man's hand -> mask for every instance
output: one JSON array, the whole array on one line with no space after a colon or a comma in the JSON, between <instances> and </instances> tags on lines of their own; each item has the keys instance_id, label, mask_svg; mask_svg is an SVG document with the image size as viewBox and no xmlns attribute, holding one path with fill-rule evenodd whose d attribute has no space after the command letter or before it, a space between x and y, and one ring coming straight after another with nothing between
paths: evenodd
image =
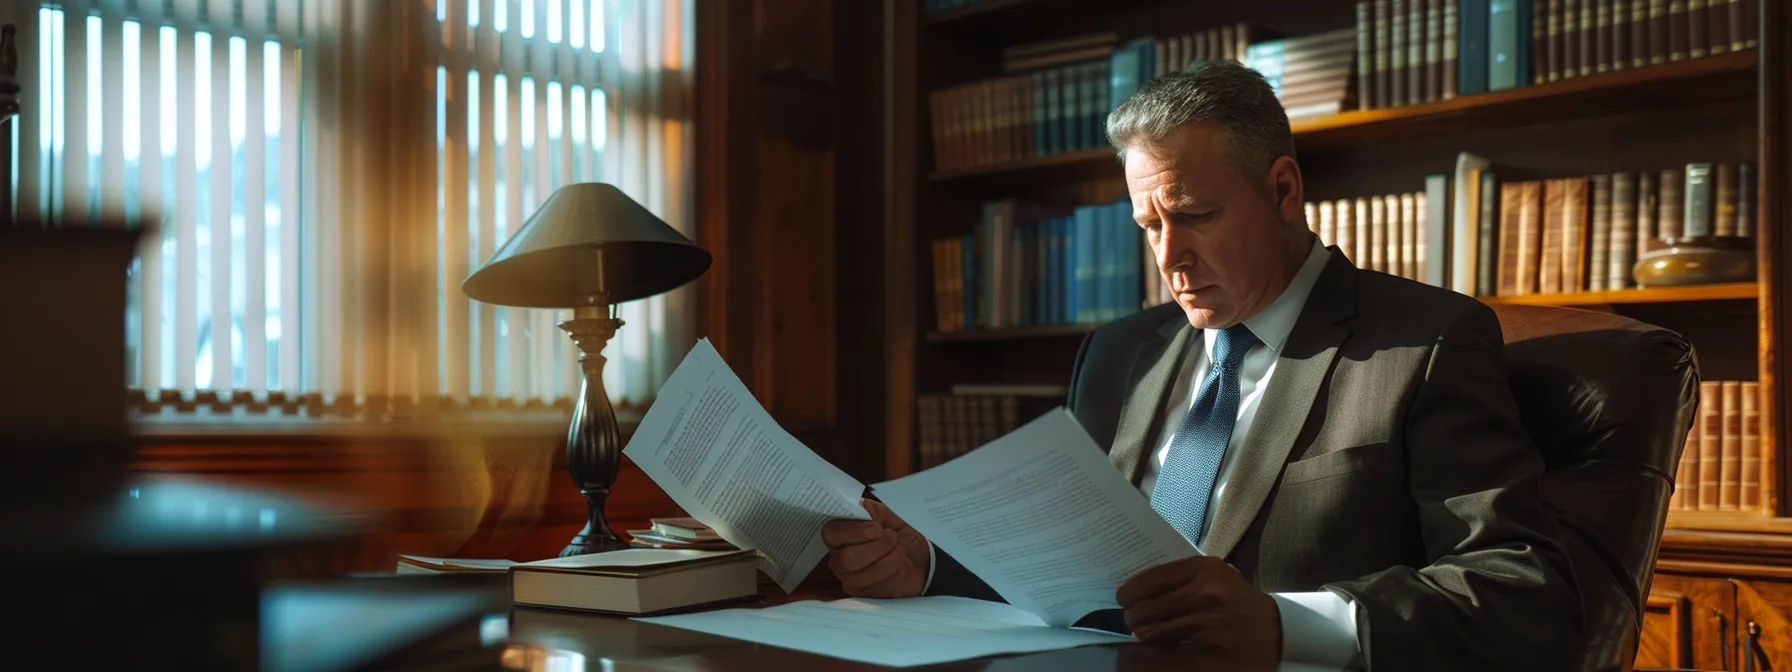
<instances>
[{"instance_id":1,"label":"man's hand","mask_svg":"<svg viewBox=\"0 0 1792 672\"><path fill-rule=\"evenodd\" d=\"M1282 648L1279 610L1273 598L1253 586L1232 566L1217 557L1196 556L1148 568L1120 586L1115 599L1124 610L1125 621L1136 637L1145 642L1185 646L1215 653L1247 663L1279 661Z\"/></svg>"},{"instance_id":2,"label":"man's hand","mask_svg":"<svg viewBox=\"0 0 1792 672\"><path fill-rule=\"evenodd\" d=\"M922 594L929 567L929 545L926 539L881 503L867 499L862 502L872 521L834 520L825 524L822 531L823 540L828 549L828 566L841 581L846 593L853 596L881 598L914 597Z\"/></svg>"}]
</instances>

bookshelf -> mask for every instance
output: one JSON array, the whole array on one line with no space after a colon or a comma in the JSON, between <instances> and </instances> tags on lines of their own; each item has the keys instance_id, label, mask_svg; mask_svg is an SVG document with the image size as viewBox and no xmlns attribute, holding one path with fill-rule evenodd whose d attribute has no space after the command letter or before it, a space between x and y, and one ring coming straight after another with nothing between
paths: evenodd
<instances>
[{"instance_id":1,"label":"bookshelf","mask_svg":"<svg viewBox=\"0 0 1792 672\"><path fill-rule=\"evenodd\" d=\"M1681 332L1695 346L1704 381L1745 381L1758 385L1761 493L1756 504L1738 510L1671 510L1657 563L1656 589L1645 617L1644 650L1678 650L1673 660L1638 659L1638 666L1739 669L1739 631L1657 626L1708 606L1739 626L1747 619L1792 619L1792 507L1788 506L1789 461L1780 456L1789 403L1778 382L1788 378L1782 350L1792 318L1781 299L1792 291L1792 275L1782 271L1792 246L1784 228L1792 216L1792 12L1783 2L1737 3L1756 10L1754 44L1697 57L1578 75L1423 103L1346 110L1292 123L1310 203L1423 191L1426 176L1453 174L1459 152L1475 153L1496 164L1501 181L1540 181L1682 168L1691 163L1752 163L1756 187L1755 281L1672 287L1593 289L1478 297L1488 303L1556 305L1615 312ZM1261 33L1251 40L1310 36L1357 25L1356 3L1329 0L985 0L931 15L922 13L923 0L897 0L885 45L891 78L887 109L888 159L884 312L890 356L887 359L886 443L881 456L886 478L920 469L917 445L924 439L917 398L948 393L957 384L1064 384L1083 337L1103 322L940 329L931 242L978 229L981 203L1004 200L1106 204L1127 194L1115 154L1103 142L1001 161L941 167L930 94L1006 76L1003 49L1099 33L1113 33L1115 46L1146 35L1161 38L1246 22ZM1750 614L1743 593L1759 592L1779 611Z\"/></svg>"}]
</instances>

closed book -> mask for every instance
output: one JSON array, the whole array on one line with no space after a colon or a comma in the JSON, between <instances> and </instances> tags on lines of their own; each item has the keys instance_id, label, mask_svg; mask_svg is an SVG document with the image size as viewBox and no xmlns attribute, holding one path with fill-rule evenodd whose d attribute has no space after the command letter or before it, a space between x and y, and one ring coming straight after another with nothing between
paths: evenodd
<instances>
[{"instance_id":1,"label":"closed book","mask_svg":"<svg viewBox=\"0 0 1792 672\"><path fill-rule=\"evenodd\" d=\"M1636 261L1636 173L1615 173L1610 177L1611 187L1608 261L1604 271L1606 289L1626 289L1634 286L1632 270ZM1599 269L1595 266L1594 273L1599 273Z\"/></svg>"},{"instance_id":2,"label":"closed book","mask_svg":"<svg viewBox=\"0 0 1792 672\"><path fill-rule=\"evenodd\" d=\"M1369 261L1369 270L1387 273L1388 208L1385 197L1377 195L1370 197L1370 226L1367 244L1367 257Z\"/></svg>"},{"instance_id":3,"label":"closed book","mask_svg":"<svg viewBox=\"0 0 1792 672\"><path fill-rule=\"evenodd\" d=\"M400 554L394 572L400 574L502 574L518 563L504 559L443 558Z\"/></svg>"},{"instance_id":4,"label":"closed book","mask_svg":"<svg viewBox=\"0 0 1792 672\"><path fill-rule=\"evenodd\" d=\"M1408 4L1408 25L1407 56L1408 72L1407 95L1409 104L1418 104L1430 101L1429 93L1427 89L1428 67L1426 56L1426 46L1429 39L1426 7L1431 0L1406 0Z\"/></svg>"},{"instance_id":5,"label":"closed book","mask_svg":"<svg viewBox=\"0 0 1792 672\"><path fill-rule=\"evenodd\" d=\"M1423 240L1419 262L1422 282L1445 289L1449 287L1449 265L1451 245L1450 237L1451 215L1453 204L1450 200L1451 185L1450 176L1445 174L1435 174L1426 176L1426 190L1424 194L1424 210L1422 230Z\"/></svg>"},{"instance_id":6,"label":"closed book","mask_svg":"<svg viewBox=\"0 0 1792 672\"><path fill-rule=\"evenodd\" d=\"M1550 4L1549 0L1532 0L1533 8L1531 15L1530 49L1532 53L1531 64L1531 83L1543 83L1548 81L1549 67L1547 50L1548 38L1547 9Z\"/></svg>"},{"instance_id":7,"label":"closed book","mask_svg":"<svg viewBox=\"0 0 1792 672\"><path fill-rule=\"evenodd\" d=\"M513 604L634 615L662 613L753 598L757 595L757 553L745 550L727 551L635 548L524 563L511 567L511 595Z\"/></svg>"},{"instance_id":8,"label":"closed book","mask_svg":"<svg viewBox=\"0 0 1792 672\"><path fill-rule=\"evenodd\" d=\"M1404 277L1420 282L1424 282L1423 263L1426 249L1425 230L1426 221L1425 194L1421 192L1402 195L1403 229L1401 234L1402 246L1402 256L1401 263Z\"/></svg>"},{"instance_id":9,"label":"closed book","mask_svg":"<svg viewBox=\"0 0 1792 672\"><path fill-rule=\"evenodd\" d=\"M1545 82L1559 81L1562 77L1562 34L1563 6L1567 0L1540 0L1540 4L1536 7L1538 13L1544 15L1545 31L1545 38L1539 45L1543 53L1540 59L1544 64Z\"/></svg>"},{"instance_id":10,"label":"closed book","mask_svg":"<svg viewBox=\"0 0 1792 672\"><path fill-rule=\"evenodd\" d=\"M1627 69L1630 65L1629 57L1632 49L1629 43L1629 31L1630 21L1629 0L1604 0L1611 5L1610 41L1611 49L1611 57L1610 70Z\"/></svg>"},{"instance_id":11,"label":"closed book","mask_svg":"<svg viewBox=\"0 0 1792 672\"><path fill-rule=\"evenodd\" d=\"M1713 205L1714 201L1712 163L1694 163L1686 165L1685 174L1683 220L1683 235L1687 238L1695 238L1711 236L1715 233Z\"/></svg>"},{"instance_id":12,"label":"closed book","mask_svg":"<svg viewBox=\"0 0 1792 672\"><path fill-rule=\"evenodd\" d=\"M1354 259L1358 268L1372 269L1371 249L1373 218L1370 198L1360 197L1356 199L1353 217L1354 229L1354 236L1353 247L1355 251Z\"/></svg>"},{"instance_id":13,"label":"closed book","mask_svg":"<svg viewBox=\"0 0 1792 672\"><path fill-rule=\"evenodd\" d=\"M1637 174L1637 186L1635 212L1636 224L1636 232L1635 241L1638 258L1644 253L1653 249L1653 243L1659 232L1657 220L1659 210L1656 189L1656 176L1654 172L1645 171Z\"/></svg>"},{"instance_id":14,"label":"closed book","mask_svg":"<svg viewBox=\"0 0 1792 672\"><path fill-rule=\"evenodd\" d=\"M1577 42L1576 71L1579 76L1586 76L1596 73L1599 59L1597 33L1597 9L1599 0L1579 0L1578 5L1579 14L1578 21L1578 30L1574 38Z\"/></svg>"},{"instance_id":15,"label":"closed book","mask_svg":"<svg viewBox=\"0 0 1792 672\"><path fill-rule=\"evenodd\" d=\"M1499 230L1498 258L1496 280L1496 296L1514 296L1518 294L1519 236L1522 203L1525 189L1522 183L1508 182L1500 185L1501 219Z\"/></svg>"},{"instance_id":16,"label":"closed book","mask_svg":"<svg viewBox=\"0 0 1792 672\"><path fill-rule=\"evenodd\" d=\"M1671 62L1685 60L1688 56L1688 0L1667 0L1667 59Z\"/></svg>"},{"instance_id":17,"label":"closed book","mask_svg":"<svg viewBox=\"0 0 1792 672\"><path fill-rule=\"evenodd\" d=\"M1566 291L1564 281L1562 260L1566 256L1567 222L1568 210L1567 179L1551 179L1543 182L1544 204L1541 233L1541 253L1537 267L1535 288L1525 294L1534 293L1554 294Z\"/></svg>"},{"instance_id":18,"label":"closed book","mask_svg":"<svg viewBox=\"0 0 1792 672\"><path fill-rule=\"evenodd\" d=\"M1458 73L1457 86L1459 95L1471 95L1486 92L1488 88L1489 62L1488 40L1489 10L1489 0L1460 0L1459 14L1458 55ZM1378 7L1383 0L1377 0Z\"/></svg>"},{"instance_id":19,"label":"closed book","mask_svg":"<svg viewBox=\"0 0 1792 672\"><path fill-rule=\"evenodd\" d=\"M1628 53L1630 60L1630 67L1643 67L1649 63L1650 48L1649 27L1649 12L1650 0L1627 0L1629 15L1628 26L1630 35L1628 45Z\"/></svg>"},{"instance_id":20,"label":"closed book","mask_svg":"<svg viewBox=\"0 0 1792 672\"><path fill-rule=\"evenodd\" d=\"M1669 35L1669 0L1648 0L1647 19L1648 23L1648 64L1659 64L1668 62L1671 51L1671 41Z\"/></svg>"},{"instance_id":21,"label":"closed book","mask_svg":"<svg viewBox=\"0 0 1792 672\"><path fill-rule=\"evenodd\" d=\"M1741 501L1741 452L1742 429L1740 390L1740 381L1722 381L1721 386L1721 467L1719 475L1719 509L1726 511L1739 510Z\"/></svg>"},{"instance_id":22,"label":"closed book","mask_svg":"<svg viewBox=\"0 0 1792 672\"><path fill-rule=\"evenodd\" d=\"M1722 383L1717 381L1701 381L1698 409L1700 438L1698 481L1699 489L1698 510L1712 511L1719 510L1721 505L1722 439Z\"/></svg>"},{"instance_id":23,"label":"closed book","mask_svg":"<svg viewBox=\"0 0 1792 672\"><path fill-rule=\"evenodd\" d=\"M1564 193L1561 253L1561 291L1568 292L1582 291L1586 288L1586 272L1589 252L1590 210L1593 188L1588 177L1564 178Z\"/></svg>"},{"instance_id":24,"label":"closed book","mask_svg":"<svg viewBox=\"0 0 1792 672\"><path fill-rule=\"evenodd\" d=\"M717 540L721 538L714 529L693 517L673 517L669 518L650 518L652 531L656 534L677 538L702 541Z\"/></svg>"},{"instance_id":25,"label":"closed book","mask_svg":"<svg viewBox=\"0 0 1792 672\"><path fill-rule=\"evenodd\" d=\"M1530 74L1528 50L1531 25L1529 12L1530 0L1489 0L1489 65L1488 84L1489 90L1504 90L1526 85Z\"/></svg>"},{"instance_id":26,"label":"closed book","mask_svg":"<svg viewBox=\"0 0 1792 672\"><path fill-rule=\"evenodd\" d=\"M1756 219L1758 191L1753 163L1744 162L1737 165L1736 236L1751 238L1755 236L1759 228Z\"/></svg>"},{"instance_id":27,"label":"closed book","mask_svg":"<svg viewBox=\"0 0 1792 672\"><path fill-rule=\"evenodd\" d=\"M1676 473L1675 496L1682 497L1676 508L1682 510L1697 510L1700 496L1698 490L1699 483L1698 479L1700 469L1699 460L1702 449L1700 439L1702 432L1702 424L1695 420L1689 428Z\"/></svg>"},{"instance_id":28,"label":"closed book","mask_svg":"<svg viewBox=\"0 0 1792 672\"><path fill-rule=\"evenodd\" d=\"M1389 74L1391 105L1396 107L1411 104L1408 69L1411 65L1408 58L1409 32L1409 14L1408 4L1423 0L1390 0L1389 9L1389 25L1391 62Z\"/></svg>"},{"instance_id":29,"label":"closed book","mask_svg":"<svg viewBox=\"0 0 1792 672\"><path fill-rule=\"evenodd\" d=\"M1612 229L1611 206L1613 194L1610 174L1591 175L1590 242L1587 263L1578 283L1572 288L1599 291L1607 289L1609 273L1611 233Z\"/></svg>"},{"instance_id":30,"label":"closed book","mask_svg":"<svg viewBox=\"0 0 1792 672\"><path fill-rule=\"evenodd\" d=\"M1713 224L1714 236L1736 236L1738 229L1737 219L1738 199L1737 178L1734 164L1725 162L1714 164L1713 169L1715 177Z\"/></svg>"},{"instance_id":31,"label":"closed book","mask_svg":"<svg viewBox=\"0 0 1792 672\"><path fill-rule=\"evenodd\" d=\"M1673 168L1661 170L1657 187L1658 193L1657 240L1678 239L1685 236L1682 218L1685 204L1683 199L1685 174L1681 169Z\"/></svg>"},{"instance_id":32,"label":"closed book","mask_svg":"<svg viewBox=\"0 0 1792 672\"><path fill-rule=\"evenodd\" d=\"M1741 7L1740 11L1743 23L1741 32L1742 38L1742 49L1755 48L1758 44L1758 39L1760 12L1758 5L1758 0L1736 0Z\"/></svg>"},{"instance_id":33,"label":"closed book","mask_svg":"<svg viewBox=\"0 0 1792 672\"><path fill-rule=\"evenodd\" d=\"M1375 63L1375 101L1373 106L1378 109L1396 106L1393 90L1394 53L1392 35L1390 0L1373 0L1374 32L1372 39L1376 52Z\"/></svg>"},{"instance_id":34,"label":"closed book","mask_svg":"<svg viewBox=\"0 0 1792 672\"><path fill-rule=\"evenodd\" d=\"M1356 3L1356 23L1357 55L1355 66L1356 72L1357 97L1359 109L1370 109L1376 107L1374 79L1375 52L1372 8L1370 2L1364 0Z\"/></svg>"},{"instance_id":35,"label":"closed book","mask_svg":"<svg viewBox=\"0 0 1792 672\"><path fill-rule=\"evenodd\" d=\"M1335 204L1331 201L1325 201L1317 204L1316 211L1318 219L1315 232L1319 237L1322 245L1328 246L1337 245L1336 231Z\"/></svg>"},{"instance_id":36,"label":"closed book","mask_svg":"<svg viewBox=\"0 0 1792 672\"><path fill-rule=\"evenodd\" d=\"M1688 0L1686 14L1688 58L1701 58L1709 55L1709 34L1707 25L1708 13L1708 0Z\"/></svg>"},{"instance_id":37,"label":"closed book","mask_svg":"<svg viewBox=\"0 0 1792 672\"><path fill-rule=\"evenodd\" d=\"M1474 214L1477 223L1476 272L1476 296L1495 296L1498 291L1498 275L1502 219L1501 210L1500 185L1497 175L1492 172L1481 172L1479 176L1478 197Z\"/></svg>"},{"instance_id":38,"label":"closed book","mask_svg":"<svg viewBox=\"0 0 1792 672\"><path fill-rule=\"evenodd\" d=\"M1735 0L1709 0L1707 4L1707 49L1709 54L1714 55L1726 53L1732 50L1731 33L1731 7L1735 5Z\"/></svg>"},{"instance_id":39,"label":"closed book","mask_svg":"<svg viewBox=\"0 0 1792 672\"><path fill-rule=\"evenodd\" d=\"M1740 463L1740 509L1758 512L1763 507L1762 492L1762 471L1763 457L1761 449L1760 424L1760 412L1761 404L1759 382L1742 382L1739 390L1741 430Z\"/></svg>"},{"instance_id":40,"label":"closed book","mask_svg":"<svg viewBox=\"0 0 1792 672\"><path fill-rule=\"evenodd\" d=\"M1447 100L1455 98L1459 93L1459 36L1460 28L1459 7L1461 3L1457 0L1443 0L1444 14L1442 23L1443 41L1441 56L1442 60L1442 87L1441 98Z\"/></svg>"},{"instance_id":41,"label":"closed book","mask_svg":"<svg viewBox=\"0 0 1792 672\"><path fill-rule=\"evenodd\" d=\"M1603 73L1611 70L1612 58L1612 47L1610 29L1612 14L1611 0L1592 0L1595 20L1594 29L1591 35L1594 51L1594 73Z\"/></svg>"},{"instance_id":42,"label":"closed book","mask_svg":"<svg viewBox=\"0 0 1792 672\"><path fill-rule=\"evenodd\" d=\"M1426 101L1431 102L1443 99L1444 84L1443 80L1445 63L1443 53L1445 45L1444 25L1445 17L1444 6L1456 0L1429 0L1426 10L1425 63L1426 78L1425 83Z\"/></svg>"},{"instance_id":43,"label":"closed book","mask_svg":"<svg viewBox=\"0 0 1792 672\"><path fill-rule=\"evenodd\" d=\"M1359 268L1364 267L1364 260L1356 253L1355 242L1355 215L1356 207L1355 202L1347 198L1334 202L1335 229L1333 234L1336 242L1334 244L1345 257L1355 266Z\"/></svg>"},{"instance_id":44,"label":"closed book","mask_svg":"<svg viewBox=\"0 0 1792 672\"><path fill-rule=\"evenodd\" d=\"M1558 34L1554 41L1558 49L1558 54L1552 66L1559 71L1558 79L1565 79L1577 76L1578 43L1579 3L1583 0L1554 0L1550 9L1553 18L1558 26Z\"/></svg>"}]
</instances>

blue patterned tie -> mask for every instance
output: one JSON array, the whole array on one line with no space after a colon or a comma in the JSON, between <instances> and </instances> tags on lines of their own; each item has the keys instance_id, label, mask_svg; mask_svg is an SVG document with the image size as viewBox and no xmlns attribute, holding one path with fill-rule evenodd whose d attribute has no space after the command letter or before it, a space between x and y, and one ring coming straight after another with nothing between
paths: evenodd
<instances>
[{"instance_id":1,"label":"blue patterned tie","mask_svg":"<svg viewBox=\"0 0 1792 672\"><path fill-rule=\"evenodd\" d=\"M1206 516L1221 462L1232 434L1240 401L1240 372L1244 356L1258 340L1242 323L1223 330L1216 338L1213 361L1192 405L1175 434L1151 495L1152 507L1194 544L1202 541Z\"/></svg>"}]
</instances>

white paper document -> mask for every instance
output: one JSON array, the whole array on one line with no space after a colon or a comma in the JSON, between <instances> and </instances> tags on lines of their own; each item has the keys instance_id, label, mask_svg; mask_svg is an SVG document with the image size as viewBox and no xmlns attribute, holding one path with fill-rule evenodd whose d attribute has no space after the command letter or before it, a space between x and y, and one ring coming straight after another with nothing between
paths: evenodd
<instances>
[{"instance_id":1,"label":"white paper document","mask_svg":"<svg viewBox=\"0 0 1792 672\"><path fill-rule=\"evenodd\" d=\"M1095 610L1120 608L1114 597L1119 586L1145 568L1199 554L1125 479L1067 410L1059 408L972 452L922 472L871 486L877 497L906 522L988 584L1009 603L1039 616L1046 624L1063 629Z\"/></svg>"},{"instance_id":2,"label":"white paper document","mask_svg":"<svg viewBox=\"0 0 1792 672\"><path fill-rule=\"evenodd\" d=\"M804 446L776 423L729 368L707 339L700 340L663 386L624 452L686 512L711 526L724 539L738 547L761 551L760 568L788 593L825 557L827 550L820 537L823 524L832 519L870 520L860 501L865 486Z\"/></svg>"},{"instance_id":3,"label":"white paper document","mask_svg":"<svg viewBox=\"0 0 1792 672\"><path fill-rule=\"evenodd\" d=\"M846 599L829 602L802 601L764 609L745 608L636 619L643 621L872 664L901 667L931 664L998 654L1033 652L1089 645L1132 641L1129 637L1098 630L1049 627L1035 615L1011 605L959 597L937 596L900 599Z\"/></svg>"}]
</instances>

